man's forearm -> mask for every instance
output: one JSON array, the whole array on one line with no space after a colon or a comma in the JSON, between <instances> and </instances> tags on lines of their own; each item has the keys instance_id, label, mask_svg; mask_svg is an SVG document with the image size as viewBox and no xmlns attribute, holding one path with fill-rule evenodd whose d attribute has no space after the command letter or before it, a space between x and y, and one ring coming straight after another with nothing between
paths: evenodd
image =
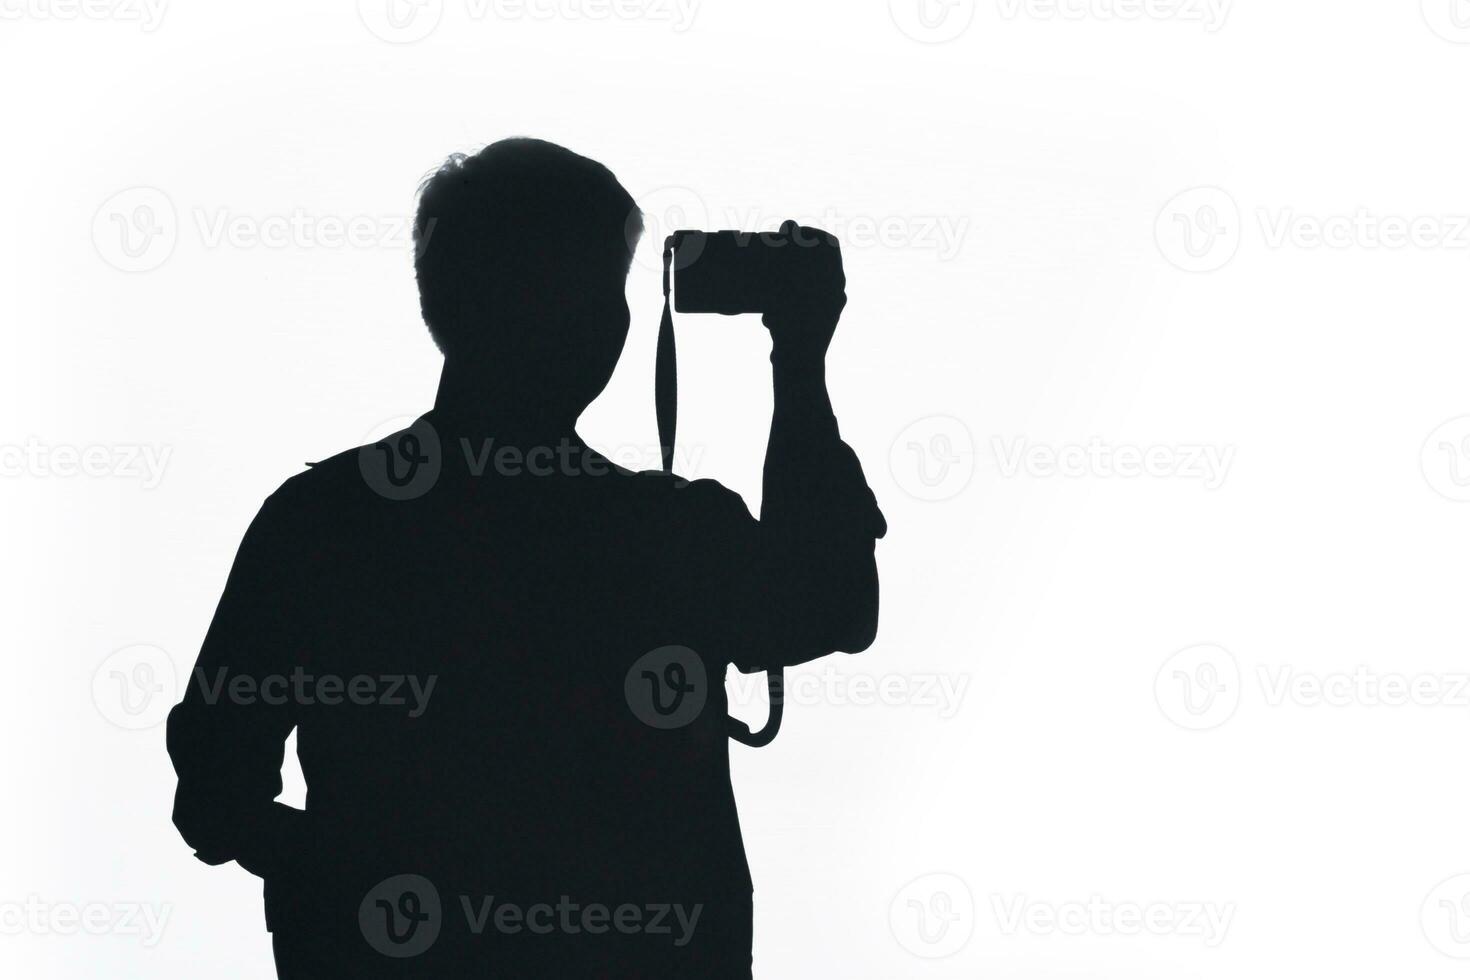
<instances>
[{"instance_id":1,"label":"man's forearm","mask_svg":"<svg viewBox=\"0 0 1470 980\"><path fill-rule=\"evenodd\" d=\"M765 471L761 524L770 570L770 594L783 609L783 630L793 642L787 662L796 662L839 650L854 652L869 646L875 634L877 618L877 578L873 542L885 532L884 522L854 452L842 442L826 386L822 357L803 360L773 356L775 398Z\"/></svg>"},{"instance_id":2,"label":"man's forearm","mask_svg":"<svg viewBox=\"0 0 1470 980\"><path fill-rule=\"evenodd\" d=\"M804 515L827 507L828 484L835 475L830 469L843 448L826 384L824 358L807 354L787 354L778 349L772 355L774 397L771 427L764 467L762 521L777 525L800 523Z\"/></svg>"},{"instance_id":3,"label":"man's forearm","mask_svg":"<svg viewBox=\"0 0 1470 980\"><path fill-rule=\"evenodd\" d=\"M821 538L866 541L882 536L881 518L855 455L841 439L826 383L824 357L807 353L783 354L778 346L772 357L774 393L772 421L765 463L761 523Z\"/></svg>"},{"instance_id":4,"label":"man's forearm","mask_svg":"<svg viewBox=\"0 0 1470 980\"><path fill-rule=\"evenodd\" d=\"M282 790L281 772L286 734L291 726L274 708L256 712L228 703L207 704L194 690L169 715L167 730L168 749L178 777L173 816L180 833L205 863L218 864L234 860L255 874L266 875L289 861L299 838L303 812L274 801Z\"/></svg>"}]
</instances>

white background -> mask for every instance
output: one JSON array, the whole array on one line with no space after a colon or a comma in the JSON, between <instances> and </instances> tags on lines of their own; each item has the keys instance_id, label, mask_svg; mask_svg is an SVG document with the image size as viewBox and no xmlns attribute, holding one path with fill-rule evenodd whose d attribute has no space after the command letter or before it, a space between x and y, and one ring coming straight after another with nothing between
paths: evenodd
<instances>
[{"instance_id":1,"label":"white background","mask_svg":"<svg viewBox=\"0 0 1470 980\"><path fill-rule=\"evenodd\" d=\"M1228 3L1193 0L915 0L623 2L616 8L426 0L394 31L383 0L208 2L0 0L0 75L6 96L0 199L4 384L0 384L5 672L0 711L9 792L0 819L0 972L9 977L256 978L271 974L256 879L196 862L169 822L173 779L159 721L192 663L241 533L263 497L298 469L430 404L440 360L420 323L403 228L419 180L447 154L512 134L540 135L607 163L647 208L655 239L672 225L764 228L792 215L842 236L852 296L829 361L837 413L887 514L881 634L870 652L802 669L815 682L771 749L732 751L737 792L757 890L756 976L790 978L1461 976L1470 950L1469 873L1466 554L1470 552L1470 339L1465 313L1470 9L1461 0ZM764 333L754 321L686 318L680 327L683 470L724 480L756 507L769 395ZM660 290L648 251L629 280L635 327L612 385L583 420L594 444L656 466L651 367ZM332 225L357 219L368 241L334 245ZM167 918L160 937L130 917L135 906ZM94 936L65 918L93 902ZM1152 449L1150 473L1128 469L1130 454Z\"/></svg>"}]
</instances>

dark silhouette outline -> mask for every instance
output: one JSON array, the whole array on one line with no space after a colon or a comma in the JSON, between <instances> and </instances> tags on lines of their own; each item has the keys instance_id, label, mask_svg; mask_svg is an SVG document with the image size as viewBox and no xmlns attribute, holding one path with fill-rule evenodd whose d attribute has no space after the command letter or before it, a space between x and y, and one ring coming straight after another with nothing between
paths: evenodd
<instances>
[{"instance_id":1,"label":"dark silhouette outline","mask_svg":"<svg viewBox=\"0 0 1470 980\"><path fill-rule=\"evenodd\" d=\"M416 268L424 317L446 359L434 408L407 429L312 465L269 496L244 537L185 695L169 716L168 745L179 778L173 822L206 864L234 861L262 878L279 977L750 977L752 892L728 770L728 736L759 744L779 723L779 698L765 733L754 736L726 716L724 667L769 671L872 644L879 600L873 543L886 529L854 454L841 441L826 390L823 359L846 298L839 248L830 235L790 223L768 236L691 235L669 240L677 310L760 311L772 338L774 406L758 523L736 495L710 480L683 481L668 471L673 435L673 333L670 313L661 328L657 401L666 472L633 473L615 466L576 437L575 421L608 381L630 326L623 288L642 216L607 168L547 142L514 138L450 160L423 185L415 224ZM284 741L294 728L309 794L304 812L279 803Z\"/></svg>"}]
</instances>

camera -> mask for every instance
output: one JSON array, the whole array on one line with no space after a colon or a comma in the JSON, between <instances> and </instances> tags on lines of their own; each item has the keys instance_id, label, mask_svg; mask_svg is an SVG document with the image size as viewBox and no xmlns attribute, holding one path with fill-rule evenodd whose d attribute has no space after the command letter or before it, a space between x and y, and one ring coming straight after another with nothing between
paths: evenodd
<instances>
[{"instance_id":1,"label":"camera","mask_svg":"<svg viewBox=\"0 0 1470 980\"><path fill-rule=\"evenodd\" d=\"M785 253L801 245L780 232L704 231L680 230L667 237L664 256L673 276L673 308L681 313L716 313L730 315L767 312L772 295L787 286L790 264Z\"/></svg>"},{"instance_id":2,"label":"camera","mask_svg":"<svg viewBox=\"0 0 1470 980\"><path fill-rule=\"evenodd\" d=\"M672 472L672 453L677 420L678 387L673 313L765 314L797 308L809 289L826 290L834 321L845 300L842 291L843 277L839 242L830 233L785 221L778 231L761 232L676 230L664 240L663 281L664 305L657 338L655 376L655 409L665 472Z\"/></svg>"}]
</instances>

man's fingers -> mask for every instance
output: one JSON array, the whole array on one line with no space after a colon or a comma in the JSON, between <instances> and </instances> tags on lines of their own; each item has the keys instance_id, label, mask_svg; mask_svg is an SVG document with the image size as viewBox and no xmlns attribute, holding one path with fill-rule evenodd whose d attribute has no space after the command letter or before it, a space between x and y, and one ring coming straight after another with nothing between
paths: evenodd
<instances>
[{"instance_id":1,"label":"man's fingers","mask_svg":"<svg viewBox=\"0 0 1470 980\"><path fill-rule=\"evenodd\" d=\"M800 247L813 247L822 246L836 250L840 248L837 238L827 231L817 228L799 225L794 221L788 220L781 225L780 233L793 243Z\"/></svg>"}]
</instances>

